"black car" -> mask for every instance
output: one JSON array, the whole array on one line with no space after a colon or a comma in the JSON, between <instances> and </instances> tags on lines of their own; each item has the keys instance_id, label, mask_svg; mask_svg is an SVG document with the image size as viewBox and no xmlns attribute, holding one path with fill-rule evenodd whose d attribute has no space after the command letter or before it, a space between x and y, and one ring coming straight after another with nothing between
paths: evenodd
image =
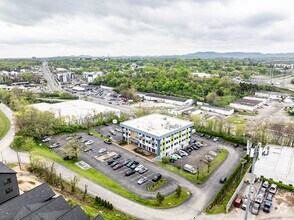
<instances>
[{"instance_id":1,"label":"black car","mask_svg":"<svg viewBox=\"0 0 294 220\"><path fill-rule=\"evenodd\" d=\"M119 161L115 161L109 166L113 167L118 164L119 164Z\"/></svg>"},{"instance_id":2,"label":"black car","mask_svg":"<svg viewBox=\"0 0 294 220\"><path fill-rule=\"evenodd\" d=\"M135 172L135 170L131 170L133 169L129 170L125 173L125 176L129 176L134 174Z\"/></svg>"},{"instance_id":3,"label":"black car","mask_svg":"<svg viewBox=\"0 0 294 220\"><path fill-rule=\"evenodd\" d=\"M130 159L126 159L128 160L123 161L123 165L125 166L130 162L132 161Z\"/></svg>"},{"instance_id":4,"label":"black car","mask_svg":"<svg viewBox=\"0 0 294 220\"><path fill-rule=\"evenodd\" d=\"M134 162L130 167L131 169L135 169L139 164L138 162L134 161Z\"/></svg>"},{"instance_id":5,"label":"black car","mask_svg":"<svg viewBox=\"0 0 294 220\"><path fill-rule=\"evenodd\" d=\"M237 144L233 144L234 149L235 148L238 148L240 146Z\"/></svg>"},{"instance_id":6,"label":"black car","mask_svg":"<svg viewBox=\"0 0 294 220\"><path fill-rule=\"evenodd\" d=\"M159 173L158 173L154 175L152 179L153 182L155 182L159 181L162 177L163 176Z\"/></svg>"},{"instance_id":7,"label":"black car","mask_svg":"<svg viewBox=\"0 0 294 220\"><path fill-rule=\"evenodd\" d=\"M120 154L116 154L113 158L115 160L121 157L121 155Z\"/></svg>"},{"instance_id":8,"label":"black car","mask_svg":"<svg viewBox=\"0 0 294 220\"><path fill-rule=\"evenodd\" d=\"M220 182L221 183L225 183L227 179L227 177L221 177Z\"/></svg>"},{"instance_id":9,"label":"black car","mask_svg":"<svg viewBox=\"0 0 294 220\"><path fill-rule=\"evenodd\" d=\"M83 138L81 137L83 136L79 136L75 138L78 140Z\"/></svg>"},{"instance_id":10,"label":"black car","mask_svg":"<svg viewBox=\"0 0 294 220\"><path fill-rule=\"evenodd\" d=\"M107 162L108 164L109 165L110 165L116 160L112 159Z\"/></svg>"},{"instance_id":11,"label":"black car","mask_svg":"<svg viewBox=\"0 0 294 220\"><path fill-rule=\"evenodd\" d=\"M192 152L194 149L191 145L189 148Z\"/></svg>"},{"instance_id":12,"label":"black car","mask_svg":"<svg viewBox=\"0 0 294 220\"><path fill-rule=\"evenodd\" d=\"M105 123L104 124L105 126L109 126L109 124Z\"/></svg>"}]
</instances>

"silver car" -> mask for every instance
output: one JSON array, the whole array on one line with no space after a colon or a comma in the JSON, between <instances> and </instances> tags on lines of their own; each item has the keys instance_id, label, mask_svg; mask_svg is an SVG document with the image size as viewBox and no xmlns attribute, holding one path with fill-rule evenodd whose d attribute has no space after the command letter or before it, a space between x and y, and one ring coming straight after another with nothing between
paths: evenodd
<instances>
[{"instance_id":1,"label":"silver car","mask_svg":"<svg viewBox=\"0 0 294 220\"><path fill-rule=\"evenodd\" d=\"M251 213L255 215L257 215L259 211L260 207L260 204L256 203L254 203L253 207L252 205Z\"/></svg>"},{"instance_id":2,"label":"silver car","mask_svg":"<svg viewBox=\"0 0 294 220\"><path fill-rule=\"evenodd\" d=\"M137 183L140 185L144 183L148 180L146 177L143 177L139 179Z\"/></svg>"}]
</instances>

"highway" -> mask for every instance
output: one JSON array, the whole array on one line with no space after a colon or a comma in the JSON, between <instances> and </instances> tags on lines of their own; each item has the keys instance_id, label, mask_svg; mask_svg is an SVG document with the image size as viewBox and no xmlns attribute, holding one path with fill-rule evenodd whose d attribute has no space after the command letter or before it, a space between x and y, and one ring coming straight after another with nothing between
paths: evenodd
<instances>
[{"instance_id":1,"label":"highway","mask_svg":"<svg viewBox=\"0 0 294 220\"><path fill-rule=\"evenodd\" d=\"M43 61L43 65L42 63L44 78L45 78L47 82L47 86L50 91L56 91L54 90L61 91L62 91L62 89L58 83L55 79L49 68L48 63L47 61Z\"/></svg>"}]
</instances>

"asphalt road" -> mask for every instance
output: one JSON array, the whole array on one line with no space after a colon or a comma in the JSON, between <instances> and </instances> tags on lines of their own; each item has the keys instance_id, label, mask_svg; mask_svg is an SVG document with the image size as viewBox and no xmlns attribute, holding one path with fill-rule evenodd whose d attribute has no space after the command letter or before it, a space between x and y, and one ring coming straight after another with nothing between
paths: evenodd
<instances>
[{"instance_id":1,"label":"asphalt road","mask_svg":"<svg viewBox=\"0 0 294 220\"><path fill-rule=\"evenodd\" d=\"M223 145L219 143L219 147L226 148L229 152L228 157L214 173L210 176L205 184L200 186L193 184L187 180L165 169L162 174L176 179L178 184L187 189L193 194L188 201L177 207L169 209L155 209L143 206L119 195L87 179L80 176L80 181L77 186L82 190L83 190L86 183L88 186L88 193L93 196L99 196L106 199L112 203L116 209L120 210L127 214L140 219L169 219L167 220L180 219L189 220L200 214L204 210L211 200L219 190L221 186L218 182L224 171L231 173L239 162L240 152L232 147ZM0 143L0 150L2 153L4 160L9 163L16 163L17 161L16 153L8 147L12 141L15 134L15 129L14 129L12 112L1 103L0 107L10 120L12 125L9 131ZM72 180L75 176L79 176L74 172L56 163L56 173L62 173L63 178L68 181ZM20 154L23 163L27 163L30 161L27 153Z\"/></svg>"},{"instance_id":2,"label":"asphalt road","mask_svg":"<svg viewBox=\"0 0 294 220\"><path fill-rule=\"evenodd\" d=\"M55 79L49 68L48 63L45 61L43 61L43 65L42 63L44 78L45 78L47 82L47 86L50 91L55 91L55 90L59 91L63 91L62 90L60 86Z\"/></svg>"}]
</instances>

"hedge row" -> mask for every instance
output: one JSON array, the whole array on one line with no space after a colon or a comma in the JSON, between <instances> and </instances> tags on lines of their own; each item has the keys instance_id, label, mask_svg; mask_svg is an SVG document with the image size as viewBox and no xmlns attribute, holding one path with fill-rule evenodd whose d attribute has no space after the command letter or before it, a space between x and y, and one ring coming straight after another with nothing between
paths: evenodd
<instances>
[{"instance_id":1,"label":"hedge row","mask_svg":"<svg viewBox=\"0 0 294 220\"><path fill-rule=\"evenodd\" d=\"M109 202L101 198L96 196L95 199L95 204L101 206L102 206L110 210L113 210L113 205Z\"/></svg>"},{"instance_id":2,"label":"hedge row","mask_svg":"<svg viewBox=\"0 0 294 220\"><path fill-rule=\"evenodd\" d=\"M271 179L266 179L268 178L261 177L262 182L263 181L267 181L271 184L275 184L280 188L285 189L285 190L293 192L294 191L294 187L293 186L284 184L280 182L277 182Z\"/></svg>"}]
</instances>

